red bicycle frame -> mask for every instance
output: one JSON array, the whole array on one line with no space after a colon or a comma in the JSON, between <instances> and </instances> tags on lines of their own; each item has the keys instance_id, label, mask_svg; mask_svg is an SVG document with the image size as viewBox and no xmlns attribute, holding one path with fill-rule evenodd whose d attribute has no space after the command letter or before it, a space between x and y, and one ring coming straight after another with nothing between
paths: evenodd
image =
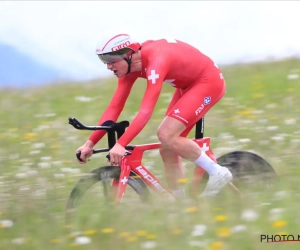
<instances>
[{"instance_id":1,"label":"red bicycle frame","mask_svg":"<svg viewBox=\"0 0 300 250\"><path fill-rule=\"evenodd\" d=\"M160 180L147 169L142 163L143 155L145 151L159 149L162 145L159 143L154 143L152 144L146 144L138 145L134 146L134 150L131 151L131 154L124 157L120 165L121 171L119 180L115 180L112 185L116 191L116 203L120 204L125 193L131 170L144 181L152 190L161 195L170 199L176 199L170 191L162 184ZM192 185L191 196L195 197L199 189L199 185L205 172L206 171L200 167L202 166L196 166L194 172L192 181ZM210 158L216 161L216 159L210 147L210 138L208 137L198 139L193 139Z\"/></svg>"}]
</instances>

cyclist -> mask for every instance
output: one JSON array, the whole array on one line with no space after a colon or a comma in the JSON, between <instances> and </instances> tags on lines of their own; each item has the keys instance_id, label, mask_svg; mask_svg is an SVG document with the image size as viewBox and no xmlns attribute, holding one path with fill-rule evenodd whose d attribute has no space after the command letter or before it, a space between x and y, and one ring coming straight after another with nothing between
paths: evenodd
<instances>
[{"instance_id":1,"label":"cyclist","mask_svg":"<svg viewBox=\"0 0 300 250\"><path fill-rule=\"evenodd\" d=\"M158 138L162 145L160 152L164 164L167 183L175 196L184 196L184 190L178 188L177 180L184 177L181 158L187 159L206 170L209 175L209 180L201 196L214 196L227 184L232 180L232 174L228 169L219 165L206 155L196 143L186 137L198 120L207 113L209 109L213 106L222 98L226 91L225 82L221 71L213 61L194 47L182 41L171 39L149 40L141 44L128 34L119 34L98 43L96 53L101 61L107 65L107 69L112 71L118 79L118 86L108 106L102 115L98 124L100 125L107 120L117 121L128 97L132 87L137 78L145 78L147 82L146 90L138 113L122 136L110 151L110 163L118 166L125 153L125 148L139 133L150 119L161 91L163 82L167 82L176 88L164 118L157 131ZM94 145L104 136L105 131L98 130L93 132L83 146L77 149L76 152L81 151L81 158L84 164L90 156L91 157Z\"/></svg>"}]
</instances>

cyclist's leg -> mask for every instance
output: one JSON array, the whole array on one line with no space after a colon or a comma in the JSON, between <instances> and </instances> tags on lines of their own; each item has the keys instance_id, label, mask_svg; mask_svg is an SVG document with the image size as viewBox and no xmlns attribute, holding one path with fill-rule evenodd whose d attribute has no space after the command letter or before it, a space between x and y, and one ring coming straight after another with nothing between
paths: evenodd
<instances>
[{"instance_id":1,"label":"cyclist's leg","mask_svg":"<svg viewBox=\"0 0 300 250\"><path fill-rule=\"evenodd\" d=\"M162 147L161 149L160 147L160 154L163 161L166 180L169 188L173 191L174 195L179 196L183 196L184 194L184 190L180 188L179 189L178 180L184 178L184 172L182 164L181 157L175 152L171 149L166 147ZM168 114L178 101L182 95L179 89L176 89L172 99L167 110L166 115ZM185 137L189 134L190 130L194 127L188 127L181 135L181 136Z\"/></svg>"},{"instance_id":2,"label":"cyclist's leg","mask_svg":"<svg viewBox=\"0 0 300 250\"><path fill-rule=\"evenodd\" d=\"M181 160L181 157L171 149L166 147L165 148L163 144L159 151L163 162L164 166L165 175L168 186L174 193L176 195L175 193L179 193L177 181L179 179L184 178L184 173ZM180 98L181 96L180 90L176 89L166 112L167 115Z\"/></svg>"},{"instance_id":3,"label":"cyclist's leg","mask_svg":"<svg viewBox=\"0 0 300 250\"><path fill-rule=\"evenodd\" d=\"M213 161L204 153L202 153L200 147L194 142L184 137L180 136L188 127L194 126L197 121L208 112L208 110L218 102L222 98L225 93L225 83L220 71L214 71L209 74L199 82L186 91L170 111L160 126L158 132L158 136L161 142L164 147L170 148L180 156L197 164L204 168L210 176L206 191L208 196L210 192L212 196L221 189L226 184L231 180L232 176L228 169L223 168ZM217 189L211 190L215 185Z\"/></svg>"}]
</instances>

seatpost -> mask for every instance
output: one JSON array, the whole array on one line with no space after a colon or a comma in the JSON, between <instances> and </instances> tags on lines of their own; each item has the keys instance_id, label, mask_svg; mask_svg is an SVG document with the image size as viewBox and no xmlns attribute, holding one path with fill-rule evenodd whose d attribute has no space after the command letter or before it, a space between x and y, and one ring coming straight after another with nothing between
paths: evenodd
<instances>
[{"instance_id":1,"label":"seatpost","mask_svg":"<svg viewBox=\"0 0 300 250\"><path fill-rule=\"evenodd\" d=\"M195 138L196 139L200 139L204 137L204 116L196 123Z\"/></svg>"}]
</instances>

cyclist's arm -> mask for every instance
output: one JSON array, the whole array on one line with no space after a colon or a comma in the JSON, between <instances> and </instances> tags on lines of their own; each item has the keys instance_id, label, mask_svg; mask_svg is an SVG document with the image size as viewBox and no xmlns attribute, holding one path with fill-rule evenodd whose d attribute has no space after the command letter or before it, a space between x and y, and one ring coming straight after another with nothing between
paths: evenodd
<instances>
[{"instance_id":1,"label":"cyclist's arm","mask_svg":"<svg viewBox=\"0 0 300 250\"><path fill-rule=\"evenodd\" d=\"M109 120L116 122L119 116L123 109L127 99L129 95L134 82L137 78L137 74L133 74L131 75L126 75L126 76L119 79L118 80L118 85L116 90L109 104L99 120L98 125L100 125L106 121ZM102 130L96 130L90 135L89 140L93 142L94 145L105 135L106 131Z\"/></svg>"},{"instance_id":2,"label":"cyclist's arm","mask_svg":"<svg viewBox=\"0 0 300 250\"><path fill-rule=\"evenodd\" d=\"M151 75L154 69L155 73L159 75L159 78L155 80L155 83L152 83L152 80L147 79L147 88L144 95L139 112L125 132L122 136L117 142L124 147L130 143L141 131L145 126L151 117L159 96L162 88L163 81L166 75L168 65L159 66L162 62L158 64L157 62L148 66L147 65L147 70L146 75L149 76Z\"/></svg>"}]
</instances>

